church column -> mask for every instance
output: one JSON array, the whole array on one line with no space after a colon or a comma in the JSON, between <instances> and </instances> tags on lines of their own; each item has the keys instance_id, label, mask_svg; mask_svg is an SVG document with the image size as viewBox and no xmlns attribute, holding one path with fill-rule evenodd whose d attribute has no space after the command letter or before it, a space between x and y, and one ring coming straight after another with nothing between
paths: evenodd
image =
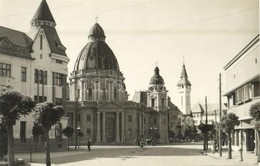
<instances>
[{"instance_id":1,"label":"church column","mask_svg":"<svg viewBox=\"0 0 260 166\"><path fill-rule=\"evenodd\" d=\"M121 141L124 145L125 141L125 135L124 131L125 125L124 119L125 117L124 116L124 112L121 113L121 119L122 117L121 122L122 122L121 127L122 125L121 130L122 130L121 133Z\"/></svg>"},{"instance_id":2,"label":"church column","mask_svg":"<svg viewBox=\"0 0 260 166\"><path fill-rule=\"evenodd\" d=\"M83 101L87 100L85 99L86 95L86 91L85 86L86 88L85 83L85 81L82 81L82 101Z\"/></svg>"},{"instance_id":3,"label":"church column","mask_svg":"<svg viewBox=\"0 0 260 166\"><path fill-rule=\"evenodd\" d=\"M101 142L100 128L100 112L97 112L97 141L98 143Z\"/></svg>"},{"instance_id":4,"label":"church column","mask_svg":"<svg viewBox=\"0 0 260 166\"><path fill-rule=\"evenodd\" d=\"M120 116L119 112L116 112L116 142L120 142L120 138L119 125L119 114Z\"/></svg>"},{"instance_id":5,"label":"church column","mask_svg":"<svg viewBox=\"0 0 260 166\"><path fill-rule=\"evenodd\" d=\"M102 142L106 142L106 138L105 129L105 125L106 121L105 123L106 113L104 112L102 112L103 116L103 125L102 138Z\"/></svg>"}]
</instances>

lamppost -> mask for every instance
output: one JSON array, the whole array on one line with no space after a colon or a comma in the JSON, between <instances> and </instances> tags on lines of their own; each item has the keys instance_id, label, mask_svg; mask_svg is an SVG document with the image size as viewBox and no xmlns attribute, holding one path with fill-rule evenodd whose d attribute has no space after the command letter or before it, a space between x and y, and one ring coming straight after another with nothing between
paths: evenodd
<instances>
[{"instance_id":1,"label":"lamppost","mask_svg":"<svg viewBox=\"0 0 260 166\"><path fill-rule=\"evenodd\" d=\"M77 134L78 137L78 141L77 139L78 143L78 148L79 150L80 142L80 127L78 125L77 130L76 136Z\"/></svg>"},{"instance_id":2,"label":"lamppost","mask_svg":"<svg viewBox=\"0 0 260 166\"><path fill-rule=\"evenodd\" d=\"M76 97L76 108L74 118L75 127L74 125L75 137L75 150L77 150L78 142L78 136L77 132L78 122L79 118L78 117L78 97Z\"/></svg>"}]
</instances>

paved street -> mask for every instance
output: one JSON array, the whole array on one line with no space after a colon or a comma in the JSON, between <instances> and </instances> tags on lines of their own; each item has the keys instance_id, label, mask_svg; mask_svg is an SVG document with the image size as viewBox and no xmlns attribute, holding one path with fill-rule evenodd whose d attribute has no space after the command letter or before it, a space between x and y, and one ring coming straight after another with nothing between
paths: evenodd
<instances>
[{"instance_id":1,"label":"paved street","mask_svg":"<svg viewBox=\"0 0 260 166\"><path fill-rule=\"evenodd\" d=\"M72 150L68 152L52 152L51 155L53 165L64 166L76 166L80 165L97 166L119 166L123 165L126 166L135 166L140 165L147 166L145 165L154 166L186 166L190 165L199 166L234 166L241 165L252 166L256 166L256 156L253 154L245 153L244 158L244 162L241 162L239 156L238 152L233 152L233 159L227 159L227 153L223 151L223 157L220 158L218 154L213 154L209 153L206 155L201 153L202 145L172 145L170 146L149 146L142 148L135 146L93 146L91 151L89 153L86 149L86 147L81 147L81 150L75 151ZM45 161L45 153L33 153L33 159L32 166L43 166ZM29 161L29 154L25 153L20 154L16 154L16 157L23 158L27 161Z\"/></svg>"}]
</instances>

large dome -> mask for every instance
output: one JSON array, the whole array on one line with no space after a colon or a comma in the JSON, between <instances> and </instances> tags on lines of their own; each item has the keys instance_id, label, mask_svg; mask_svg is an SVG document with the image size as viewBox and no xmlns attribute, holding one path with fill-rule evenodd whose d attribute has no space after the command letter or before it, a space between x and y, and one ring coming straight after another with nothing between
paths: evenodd
<instances>
[{"instance_id":1,"label":"large dome","mask_svg":"<svg viewBox=\"0 0 260 166\"><path fill-rule=\"evenodd\" d=\"M116 58L113 52L105 42L105 34L101 26L97 23L91 28L88 38L89 36L89 41L87 44L81 51L78 56L76 62L75 61L74 71L90 69L99 69L114 70L118 70L119 72L119 66Z\"/></svg>"},{"instance_id":2,"label":"large dome","mask_svg":"<svg viewBox=\"0 0 260 166\"><path fill-rule=\"evenodd\" d=\"M157 84L158 85L159 84L164 85L164 81L162 77L161 77L159 73L159 69L156 65L156 68L154 70L154 74L151 79L150 81L150 85L153 84Z\"/></svg>"}]
</instances>

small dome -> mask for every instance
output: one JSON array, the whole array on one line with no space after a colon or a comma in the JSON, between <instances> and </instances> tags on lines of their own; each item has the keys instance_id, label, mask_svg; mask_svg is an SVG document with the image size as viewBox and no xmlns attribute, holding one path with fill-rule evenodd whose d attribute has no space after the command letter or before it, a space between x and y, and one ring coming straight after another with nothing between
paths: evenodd
<instances>
[{"instance_id":1,"label":"small dome","mask_svg":"<svg viewBox=\"0 0 260 166\"><path fill-rule=\"evenodd\" d=\"M156 68L154 70L154 74L151 79L150 81L150 85L153 84L164 84L164 80L163 79L160 75L159 73L159 69L156 65Z\"/></svg>"},{"instance_id":2,"label":"small dome","mask_svg":"<svg viewBox=\"0 0 260 166\"><path fill-rule=\"evenodd\" d=\"M113 52L108 45L104 42L105 37L104 32L100 25L96 23L91 29L89 35L90 42L88 42L84 48L83 48L79 54L75 63L74 70L74 71L90 69L98 69L115 70L119 71L119 66L116 58Z\"/></svg>"},{"instance_id":3,"label":"small dome","mask_svg":"<svg viewBox=\"0 0 260 166\"><path fill-rule=\"evenodd\" d=\"M101 26L97 23L95 23L95 24L91 29L89 33L89 39L98 40L102 40L104 41L106 37L104 32Z\"/></svg>"}]
</instances>

